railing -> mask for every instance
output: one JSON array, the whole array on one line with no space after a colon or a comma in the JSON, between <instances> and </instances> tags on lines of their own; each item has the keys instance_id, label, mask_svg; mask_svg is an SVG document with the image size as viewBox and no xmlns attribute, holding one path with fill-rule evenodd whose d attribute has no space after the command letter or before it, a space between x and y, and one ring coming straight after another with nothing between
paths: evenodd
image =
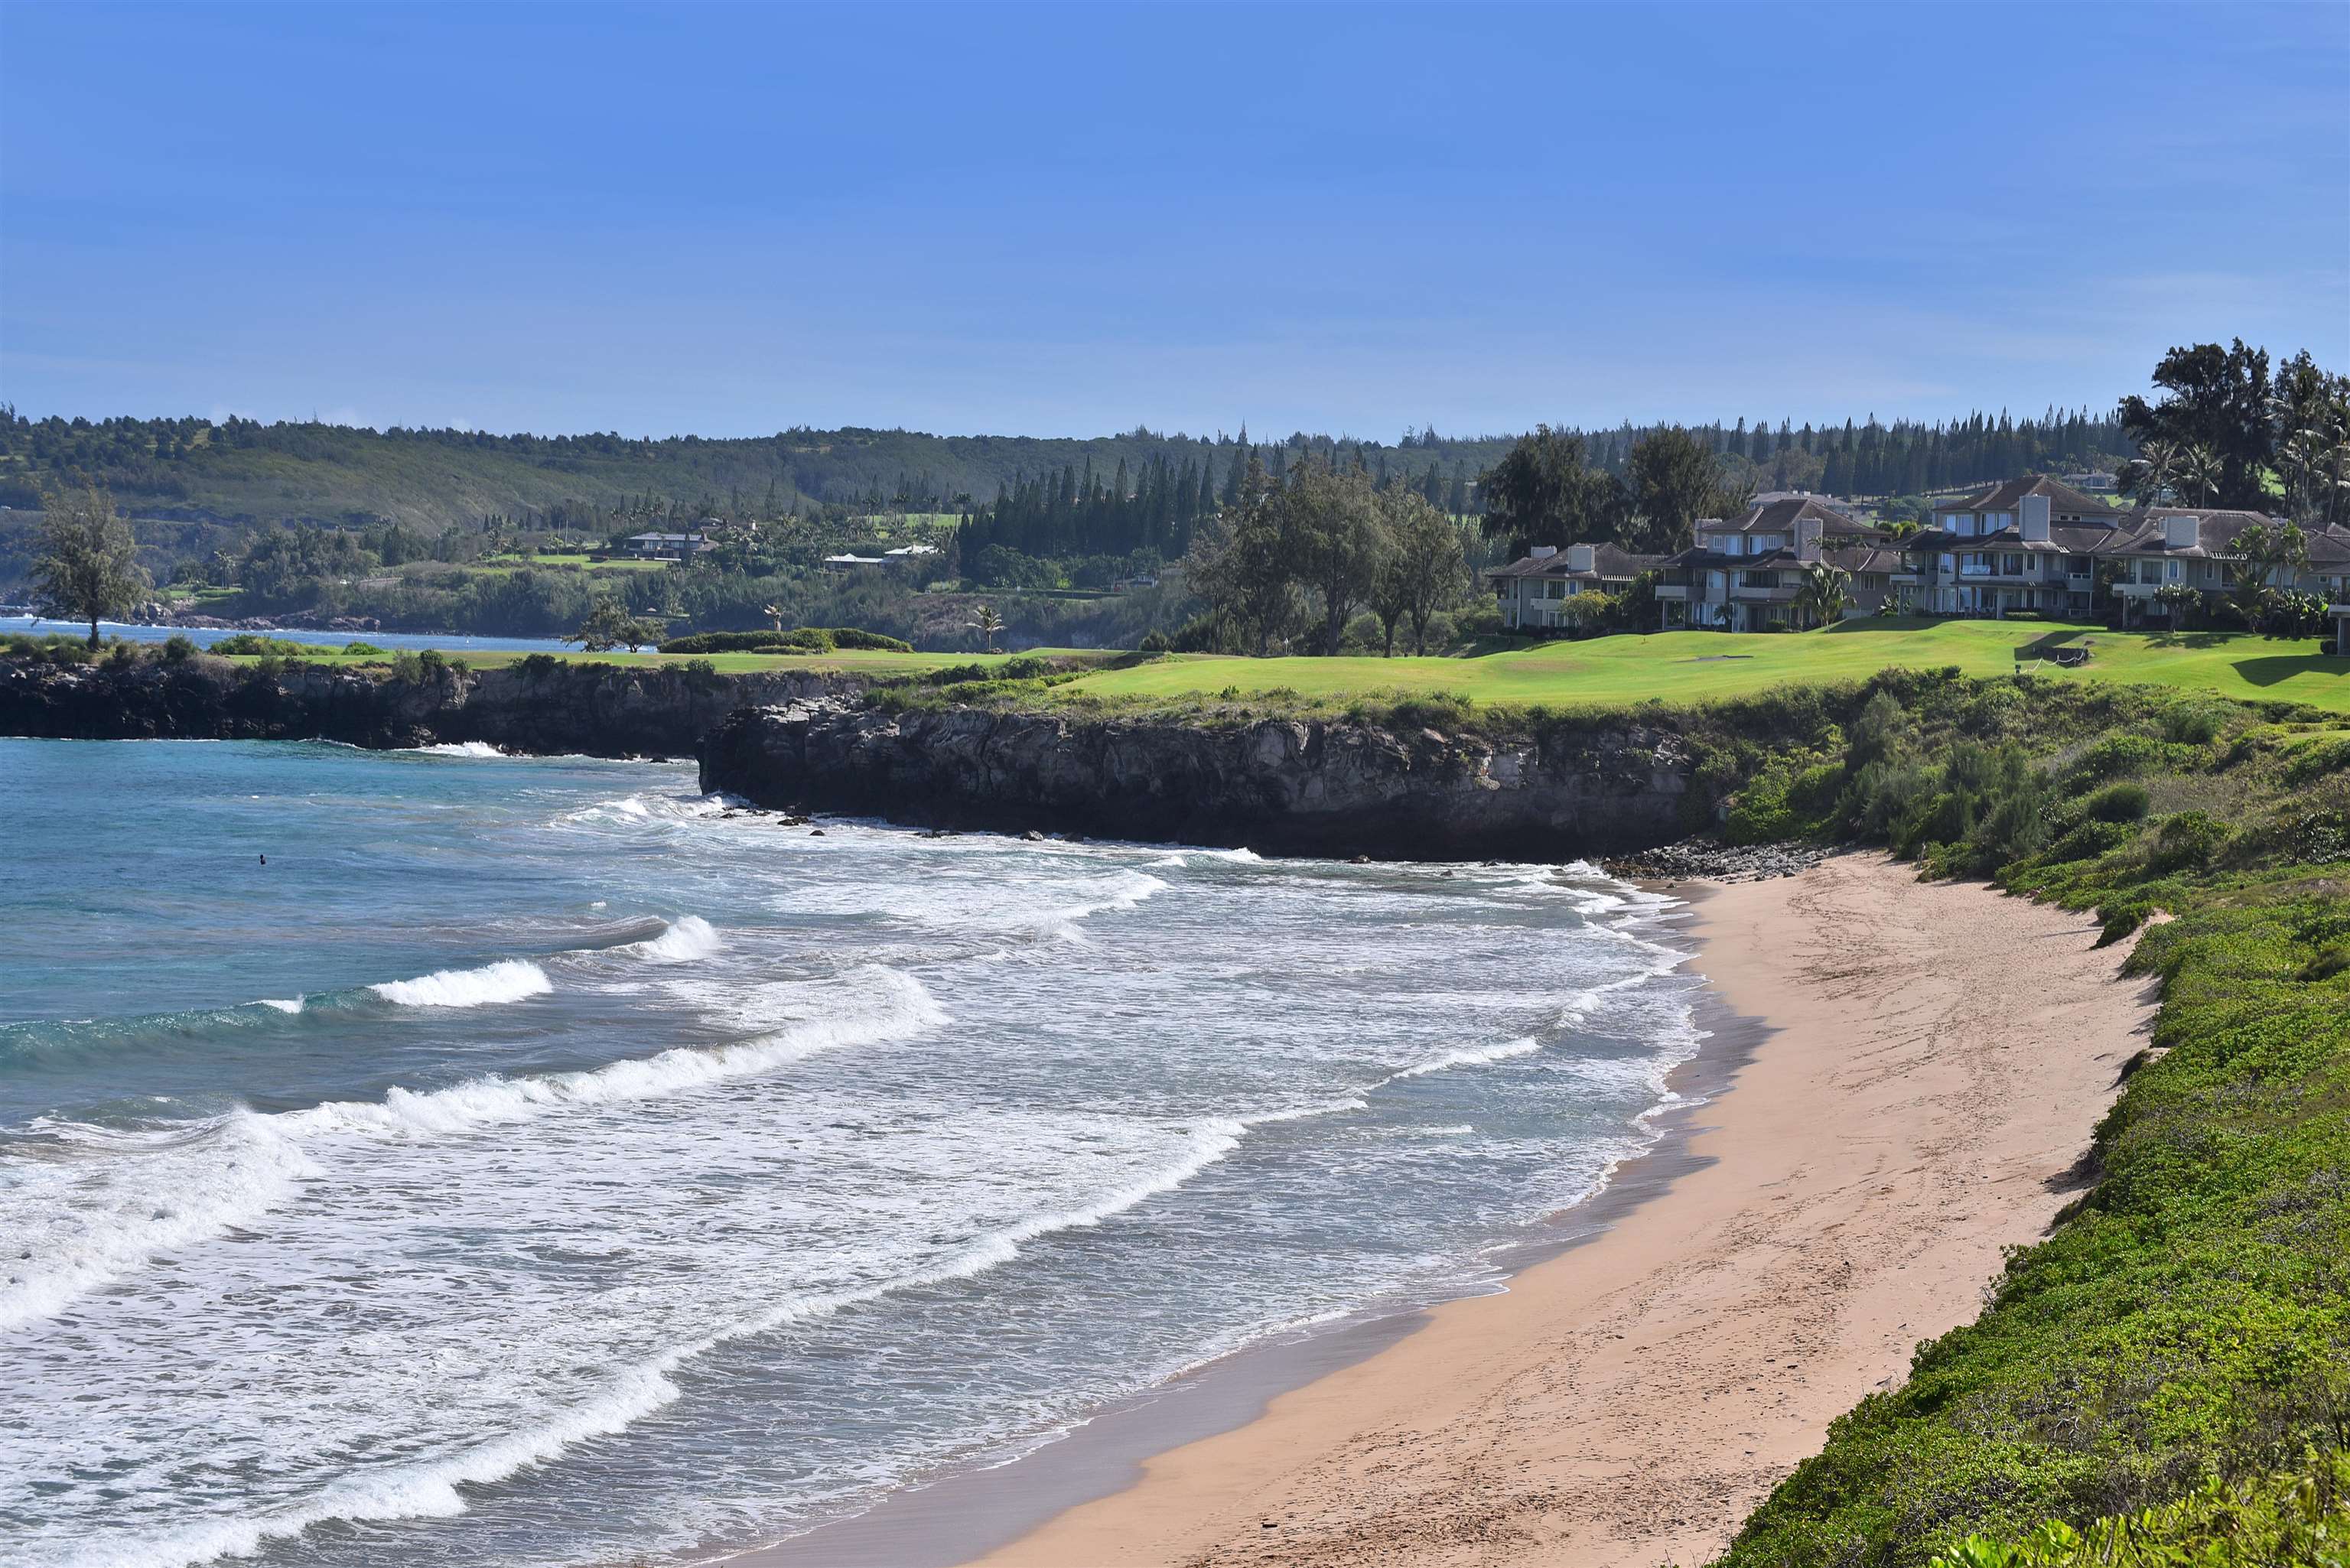
<instances>
[{"instance_id":1,"label":"railing","mask_svg":"<svg viewBox=\"0 0 2350 1568\"><path fill-rule=\"evenodd\" d=\"M1654 587L1655 597L1661 600L1687 601L1692 590L1690 585L1657 584Z\"/></svg>"}]
</instances>

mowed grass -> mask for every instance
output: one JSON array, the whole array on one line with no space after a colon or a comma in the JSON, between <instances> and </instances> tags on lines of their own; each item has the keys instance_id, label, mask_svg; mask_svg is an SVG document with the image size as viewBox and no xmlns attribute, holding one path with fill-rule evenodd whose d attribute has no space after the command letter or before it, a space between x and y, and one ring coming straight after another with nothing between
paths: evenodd
<instances>
[{"instance_id":1,"label":"mowed grass","mask_svg":"<svg viewBox=\"0 0 2350 1568\"><path fill-rule=\"evenodd\" d=\"M1470 658L1245 658L1191 655L1087 676L1055 690L1055 695L1175 701L1293 693L1305 701L1342 700L1370 693L1452 694L1480 704L1538 704L1556 708L1618 706L1655 700L1679 704L1742 696L1785 683L1854 681L1892 667L1939 669L1955 665L1970 676L2014 671L2018 648L2089 644L2092 661L2077 673L2041 660L2025 668L2059 678L2153 683L2350 711L2350 659L2319 655L2313 642L2276 642L2251 635L2112 633L2100 628L1996 622L1868 619L1801 634L1666 633L1554 642Z\"/></svg>"}]
</instances>

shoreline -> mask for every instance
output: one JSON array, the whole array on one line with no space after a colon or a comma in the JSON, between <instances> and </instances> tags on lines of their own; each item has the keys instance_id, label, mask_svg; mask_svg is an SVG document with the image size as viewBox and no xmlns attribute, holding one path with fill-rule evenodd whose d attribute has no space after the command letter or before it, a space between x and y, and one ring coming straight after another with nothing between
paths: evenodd
<instances>
[{"instance_id":1,"label":"shoreline","mask_svg":"<svg viewBox=\"0 0 2350 1568\"><path fill-rule=\"evenodd\" d=\"M1788 879L1712 887L1694 911L1701 969L1722 1006L1756 1021L1726 1094L1668 1113L1680 1124L1565 1220L1570 1232L1493 1293L1455 1300L1409 1316L1285 1388L1265 1376L1210 1436L1168 1419L1182 1391L1139 1402L1122 1451L1113 1452L1117 1413L1010 1464L904 1491L865 1515L730 1561L771 1568L814 1562L1067 1568L1167 1563L1526 1563L1575 1568L1637 1568L1710 1558L1845 1409L1906 1376L1913 1346L1969 1320L2006 1246L2039 1236L2074 1189L2070 1173L2140 1042L2153 988L2116 978L2120 952L2095 950L2095 922L1970 885L1926 885L1879 855L1845 855ZM1089 1449L1088 1501L1074 1501L1035 1461L1059 1449L1066 1485Z\"/></svg>"},{"instance_id":2,"label":"shoreline","mask_svg":"<svg viewBox=\"0 0 2350 1568\"><path fill-rule=\"evenodd\" d=\"M1507 1292L1521 1275L1595 1240L1708 1160L1687 1147L1701 1114L1752 1058L1768 1026L1731 1012L1710 989L1697 1002L1698 1047L1666 1075L1667 1096L1640 1117L1652 1141L1609 1169L1590 1195L1541 1221L1541 1230L1494 1255L1495 1279L1484 1291L1470 1286L1426 1304L1367 1308L1337 1320L1291 1331L1209 1360L1169 1380L1112 1402L1082 1422L1003 1461L953 1466L885 1496L869 1508L770 1545L702 1550L691 1561L745 1568L957 1568L1013 1545L1068 1511L1118 1495L1143 1480L1148 1463L1170 1450L1243 1428L1262 1417L1274 1400L1374 1357L1419 1333L1454 1304ZM1687 970L1701 950L1686 926L1686 915L1719 889L1711 881L1683 879L1666 890L1682 907L1673 924L1653 936L1682 951L1677 970Z\"/></svg>"}]
</instances>

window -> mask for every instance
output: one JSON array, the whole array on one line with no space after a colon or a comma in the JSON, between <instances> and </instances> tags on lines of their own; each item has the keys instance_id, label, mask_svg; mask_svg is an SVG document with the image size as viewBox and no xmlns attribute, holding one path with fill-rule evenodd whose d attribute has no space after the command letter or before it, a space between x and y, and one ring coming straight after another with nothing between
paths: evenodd
<instances>
[{"instance_id":1,"label":"window","mask_svg":"<svg viewBox=\"0 0 2350 1568\"><path fill-rule=\"evenodd\" d=\"M2171 560L2165 563L2167 569L2167 576L2169 581L2176 582L2180 580L2182 563L2177 560Z\"/></svg>"}]
</instances>

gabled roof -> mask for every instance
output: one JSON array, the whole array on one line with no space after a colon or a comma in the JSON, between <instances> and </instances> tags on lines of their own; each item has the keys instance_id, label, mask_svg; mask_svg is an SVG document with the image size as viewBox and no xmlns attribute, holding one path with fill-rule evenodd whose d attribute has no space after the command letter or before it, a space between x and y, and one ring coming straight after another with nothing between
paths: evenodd
<instances>
[{"instance_id":1,"label":"gabled roof","mask_svg":"<svg viewBox=\"0 0 2350 1568\"><path fill-rule=\"evenodd\" d=\"M2054 514L2070 513L2095 516L2110 514L2115 510L2099 499L2050 476L2039 475L2006 480L1968 495L1936 503L1934 513L1973 511L2015 511L2023 496L2036 494L2048 496Z\"/></svg>"},{"instance_id":2,"label":"gabled roof","mask_svg":"<svg viewBox=\"0 0 2350 1568\"><path fill-rule=\"evenodd\" d=\"M2130 519L2126 535L2106 547L2103 553L2124 556L2150 556L2186 558L2215 558L2235 555L2231 547L2241 534L2254 525L2267 525L2273 521L2264 514L2241 510L2161 506L2137 509L2125 515ZM2192 515L2200 523L2197 544L2175 547L2168 545L2163 518Z\"/></svg>"},{"instance_id":3,"label":"gabled roof","mask_svg":"<svg viewBox=\"0 0 2350 1568\"><path fill-rule=\"evenodd\" d=\"M1588 581L1628 580L1666 565L1667 556L1629 553L1610 542L1593 545L1593 569L1581 572L1569 570L1569 546L1546 556L1530 556L1488 571L1485 575L1489 579L1510 577L1574 579Z\"/></svg>"},{"instance_id":4,"label":"gabled roof","mask_svg":"<svg viewBox=\"0 0 2350 1568\"><path fill-rule=\"evenodd\" d=\"M2330 571L2350 568L2350 529L2337 524L2304 532L2311 566Z\"/></svg>"},{"instance_id":5,"label":"gabled roof","mask_svg":"<svg viewBox=\"0 0 2350 1568\"><path fill-rule=\"evenodd\" d=\"M1783 497L1756 502L1736 522L1711 519L1701 520L1698 526L1708 533L1783 532L1793 537L1798 521L1809 517L1822 522L1824 537L1850 536L1880 536L1881 532L1859 522L1817 496Z\"/></svg>"}]
</instances>

